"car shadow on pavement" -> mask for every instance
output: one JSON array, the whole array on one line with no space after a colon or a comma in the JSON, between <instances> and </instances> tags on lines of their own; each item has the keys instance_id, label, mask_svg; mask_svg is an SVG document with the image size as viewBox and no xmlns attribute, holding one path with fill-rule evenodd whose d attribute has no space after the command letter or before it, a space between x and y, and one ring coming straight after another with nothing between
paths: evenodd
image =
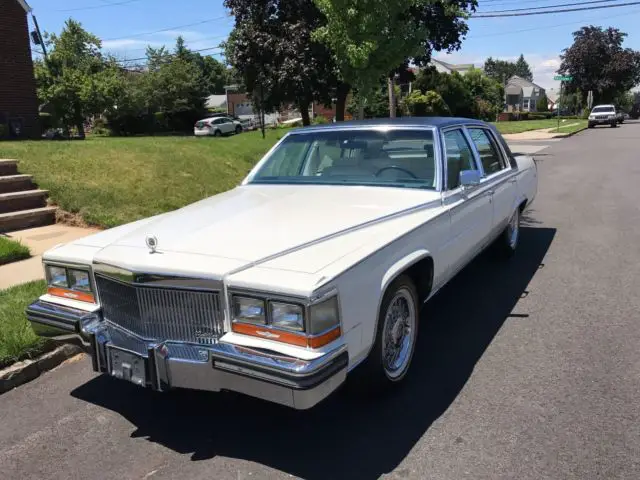
<instances>
[{"instance_id":1,"label":"car shadow on pavement","mask_svg":"<svg viewBox=\"0 0 640 480\"><path fill-rule=\"evenodd\" d=\"M555 229L526 226L528 222L523 221L519 250L509 262L495 262L489 251L476 259L425 306L417 348L410 373L402 387L386 395L364 398L350 388L343 389L311 410L299 411L236 394L181 391L160 394L102 375L72 391L74 397L117 412L134 425L133 437L143 437L181 454L190 454L193 461L222 456L252 461L306 479L376 478L395 469L434 422L446 411L462 390L478 361L506 321L536 321L525 312L511 313L515 305L526 292L532 278L543 264L543 260L555 236Z\"/></svg>"}]
</instances>

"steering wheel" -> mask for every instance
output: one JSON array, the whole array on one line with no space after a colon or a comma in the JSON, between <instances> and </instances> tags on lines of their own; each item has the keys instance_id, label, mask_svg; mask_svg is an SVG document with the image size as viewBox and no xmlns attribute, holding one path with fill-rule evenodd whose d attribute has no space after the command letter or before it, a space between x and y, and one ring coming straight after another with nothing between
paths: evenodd
<instances>
[{"instance_id":1,"label":"steering wheel","mask_svg":"<svg viewBox=\"0 0 640 480\"><path fill-rule=\"evenodd\" d=\"M387 166L382 168L376 172L375 176L377 177L381 173L386 170L395 169L395 170L399 170L407 174L413 178L415 179L419 178L416 175L404 168L394 165L390 165L392 166Z\"/></svg>"}]
</instances>

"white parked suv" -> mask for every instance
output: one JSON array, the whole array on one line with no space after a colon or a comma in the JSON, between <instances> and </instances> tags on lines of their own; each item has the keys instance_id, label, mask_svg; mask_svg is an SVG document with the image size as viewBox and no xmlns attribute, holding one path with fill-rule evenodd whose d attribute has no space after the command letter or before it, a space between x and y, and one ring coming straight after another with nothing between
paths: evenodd
<instances>
[{"instance_id":1,"label":"white parked suv","mask_svg":"<svg viewBox=\"0 0 640 480\"><path fill-rule=\"evenodd\" d=\"M240 122L228 117L216 117L199 120L194 127L194 135L199 136L218 136L227 135L235 133L238 134L243 131L243 126Z\"/></svg>"},{"instance_id":2,"label":"white parked suv","mask_svg":"<svg viewBox=\"0 0 640 480\"><path fill-rule=\"evenodd\" d=\"M593 108L589 116L588 121L588 127L592 128L596 125L609 125L614 128L619 124L619 118L614 105L598 105Z\"/></svg>"}]
</instances>

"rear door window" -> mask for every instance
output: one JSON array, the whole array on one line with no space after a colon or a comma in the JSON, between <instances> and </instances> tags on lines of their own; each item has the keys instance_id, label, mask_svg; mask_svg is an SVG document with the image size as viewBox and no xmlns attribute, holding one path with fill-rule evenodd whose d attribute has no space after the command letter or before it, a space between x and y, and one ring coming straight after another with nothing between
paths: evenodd
<instances>
[{"instance_id":1,"label":"rear door window","mask_svg":"<svg viewBox=\"0 0 640 480\"><path fill-rule=\"evenodd\" d=\"M489 131L483 128L468 128L470 136L479 155L483 167L484 173L488 176L500 172L508 167L508 163L503 156L497 144Z\"/></svg>"}]
</instances>

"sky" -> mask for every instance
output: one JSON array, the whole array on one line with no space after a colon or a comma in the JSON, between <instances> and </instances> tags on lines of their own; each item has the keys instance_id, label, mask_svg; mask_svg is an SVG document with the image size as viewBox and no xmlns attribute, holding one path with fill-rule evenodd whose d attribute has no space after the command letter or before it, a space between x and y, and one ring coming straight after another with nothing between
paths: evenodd
<instances>
[{"instance_id":1,"label":"sky","mask_svg":"<svg viewBox=\"0 0 640 480\"><path fill-rule=\"evenodd\" d=\"M103 40L103 49L122 59L132 59L144 57L146 46L174 45L176 36L182 35L191 49L204 49L201 54L212 54L221 59L220 49L211 49L224 40L233 27L233 18L229 16L221 0L27 0L32 9L42 31L59 33L69 16L81 22L84 28ZM633 27L640 24L640 5L606 9L519 17L469 19L469 32L460 50L451 54L436 52L433 57L452 63L473 63L479 68L487 57L514 60L522 53L532 68L535 82L547 89L558 87L553 78L560 62L559 54L573 42L572 32L585 25L612 26L629 33L624 46L640 50L640 30ZM491 11L545 6L579 2L579 0L479 0L479 13Z\"/></svg>"}]
</instances>

